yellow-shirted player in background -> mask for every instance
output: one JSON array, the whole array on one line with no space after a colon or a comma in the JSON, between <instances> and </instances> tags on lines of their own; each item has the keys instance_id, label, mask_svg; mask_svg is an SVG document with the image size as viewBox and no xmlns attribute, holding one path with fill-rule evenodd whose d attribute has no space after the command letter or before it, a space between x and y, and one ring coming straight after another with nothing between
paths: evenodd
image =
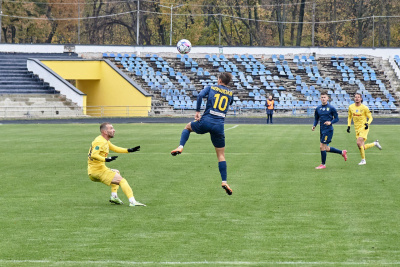
<instances>
[{"instance_id":1,"label":"yellow-shirted player in background","mask_svg":"<svg viewBox=\"0 0 400 267\"><path fill-rule=\"evenodd\" d=\"M357 145L360 151L361 157L361 162L357 165L366 165L365 154L365 150L375 146L381 150L382 148L377 139L374 143L364 144L367 139L368 134L369 130L369 126L373 119L370 111L368 107L362 104L362 97L360 93L356 93L354 99L354 103L349 106L348 115L348 125L347 132L350 133L350 125L353 118L356 135L357 141Z\"/></svg>"},{"instance_id":2,"label":"yellow-shirted player in background","mask_svg":"<svg viewBox=\"0 0 400 267\"><path fill-rule=\"evenodd\" d=\"M115 130L111 124L107 122L100 124L100 130L101 134L92 142L88 155L88 174L90 179L95 182L101 182L111 187L111 193L110 202L116 204L124 204L118 197L117 192L120 185L122 189L129 200L129 206L145 206L145 205L135 200L132 190L127 181L121 176L119 171L114 169L110 169L105 166L105 162L110 162L116 159L119 156L108 157L109 149L117 153L128 153L138 151L140 150L140 146L128 149L115 146L109 140L115 136Z\"/></svg>"}]
</instances>

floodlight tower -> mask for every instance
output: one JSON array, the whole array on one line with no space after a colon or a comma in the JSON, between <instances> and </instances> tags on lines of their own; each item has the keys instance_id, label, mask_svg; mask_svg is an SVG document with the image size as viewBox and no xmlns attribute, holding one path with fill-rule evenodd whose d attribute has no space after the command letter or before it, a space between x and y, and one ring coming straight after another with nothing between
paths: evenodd
<instances>
[{"instance_id":1,"label":"floodlight tower","mask_svg":"<svg viewBox=\"0 0 400 267\"><path fill-rule=\"evenodd\" d=\"M2 28L1 29L2 22L1 24L2 20L2 0L0 0L0 44L1 42Z\"/></svg>"},{"instance_id":2,"label":"floodlight tower","mask_svg":"<svg viewBox=\"0 0 400 267\"><path fill-rule=\"evenodd\" d=\"M182 4L181 4L177 6L170 5L172 6L168 7L170 6L159 5L159 6L167 8L170 8L170 45L172 45L172 21L173 13L173 9L178 8L184 5Z\"/></svg>"}]
</instances>

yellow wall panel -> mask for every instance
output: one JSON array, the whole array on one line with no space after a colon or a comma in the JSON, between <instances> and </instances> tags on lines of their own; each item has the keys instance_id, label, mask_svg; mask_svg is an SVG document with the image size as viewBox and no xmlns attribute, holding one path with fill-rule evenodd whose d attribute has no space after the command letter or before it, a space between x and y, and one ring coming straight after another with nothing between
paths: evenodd
<instances>
[{"instance_id":1,"label":"yellow wall panel","mask_svg":"<svg viewBox=\"0 0 400 267\"><path fill-rule=\"evenodd\" d=\"M72 80L80 80L78 79L91 80L102 79L100 69L103 62L101 61L83 61L78 60L70 61L65 60L63 61L47 61L40 61L53 70L59 75L65 79Z\"/></svg>"},{"instance_id":2,"label":"yellow wall panel","mask_svg":"<svg viewBox=\"0 0 400 267\"><path fill-rule=\"evenodd\" d=\"M145 96L121 75L112 68L104 61L67 61L41 61L63 78L70 80L76 80L76 88L86 94L86 101L85 110L87 115L98 116L147 116L151 108L151 96Z\"/></svg>"}]
</instances>

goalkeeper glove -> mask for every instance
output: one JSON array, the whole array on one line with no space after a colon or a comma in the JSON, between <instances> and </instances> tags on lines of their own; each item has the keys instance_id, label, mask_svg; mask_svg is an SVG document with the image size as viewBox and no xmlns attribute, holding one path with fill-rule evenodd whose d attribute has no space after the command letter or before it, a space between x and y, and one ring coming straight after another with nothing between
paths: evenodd
<instances>
[{"instance_id":1,"label":"goalkeeper glove","mask_svg":"<svg viewBox=\"0 0 400 267\"><path fill-rule=\"evenodd\" d=\"M350 126L348 126L347 131L349 134L350 132Z\"/></svg>"},{"instance_id":2,"label":"goalkeeper glove","mask_svg":"<svg viewBox=\"0 0 400 267\"><path fill-rule=\"evenodd\" d=\"M111 157L105 158L105 162L110 162L117 159L119 157L117 156L113 156Z\"/></svg>"},{"instance_id":3,"label":"goalkeeper glove","mask_svg":"<svg viewBox=\"0 0 400 267\"><path fill-rule=\"evenodd\" d=\"M365 129L366 131L369 127L368 123L365 123Z\"/></svg>"},{"instance_id":4,"label":"goalkeeper glove","mask_svg":"<svg viewBox=\"0 0 400 267\"><path fill-rule=\"evenodd\" d=\"M129 148L126 150L130 153L138 151L140 151L140 146L137 146L133 148Z\"/></svg>"}]
</instances>

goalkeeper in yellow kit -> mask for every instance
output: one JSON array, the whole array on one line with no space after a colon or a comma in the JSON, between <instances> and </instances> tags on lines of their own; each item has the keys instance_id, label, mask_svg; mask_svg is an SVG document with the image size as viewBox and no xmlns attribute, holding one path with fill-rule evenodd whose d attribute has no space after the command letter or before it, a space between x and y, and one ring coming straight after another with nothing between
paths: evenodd
<instances>
[{"instance_id":1,"label":"goalkeeper in yellow kit","mask_svg":"<svg viewBox=\"0 0 400 267\"><path fill-rule=\"evenodd\" d=\"M354 103L349 106L348 115L348 125L347 132L350 133L350 125L353 118L356 135L357 141L357 145L360 151L361 157L361 162L357 165L366 165L365 154L365 150L375 146L381 150L382 148L378 140L372 143L367 144L363 143L367 140L369 130L369 126L373 119L370 111L368 107L362 104L362 95L356 92L354 99Z\"/></svg>"},{"instance_id":2,"label":"goalkeeper in yellow kit","mask_svg":"<svg viewBox=\"0 0 400 267\"><path fill-rule=\"evenodd\" d=\"M118 197L117 192L120 185L122 189L129 200L129 206L145 206L145 205L135 200L132 190L127 181L121 176L119 171L114 169L110 169L105 166L105 162L109 162L116 160L117 156L108 157L109 149L117 153L126 153L135 152L140 150L140 146L128 149L115 146L109 140L114 137L115 133L114 127L110 123L106 122L100 125L100 130L101 134L92 142L88 155L88 174L90 179L95 182L101 182L111 187L111 193L110 202L116 204L124 204Z\"/></svg>"}]
</instances>

